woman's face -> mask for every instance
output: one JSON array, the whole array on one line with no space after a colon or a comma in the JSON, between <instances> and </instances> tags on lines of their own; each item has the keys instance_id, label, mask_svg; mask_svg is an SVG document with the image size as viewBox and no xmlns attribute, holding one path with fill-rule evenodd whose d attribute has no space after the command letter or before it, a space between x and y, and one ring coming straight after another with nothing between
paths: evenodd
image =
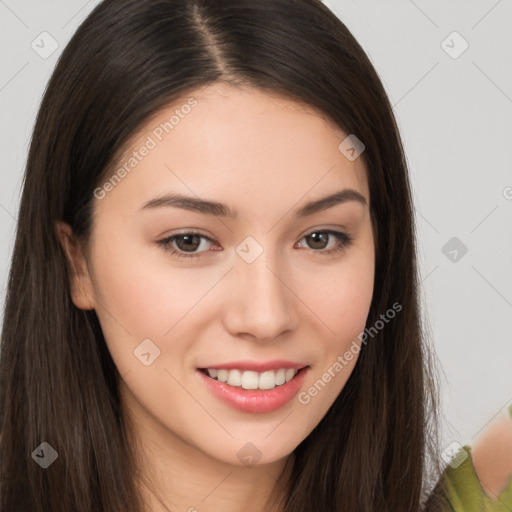
<instances>
[{"instance_id":1,"label":"woman's face","mask_svg":"<svg viewBox=\"0 0 512 512\"><path fill-rule=\"evenodd\" d=\"M95 308L111 355L121 375L120 392L127 412L158 451L192 449L193 453L235 465L272 462L287 456L314 429L338 396L354 367L372 297L374 278L374 249L366 172L361 158L349 158L338 148L347 135L301 104L255 90L215 84L194 92L153 117L131 142L130 147L116 167L116 176L96 188L93 232L88 249L88 272L77 278L72 297L78 308ZM220 370L216 377L229 380L223 384L200 371L206 368ZM280 371L295 367L302 370L284 386L281 381L295 372ZM336 193L338 198L305 207Z\"/></svg>"}]
</instances>

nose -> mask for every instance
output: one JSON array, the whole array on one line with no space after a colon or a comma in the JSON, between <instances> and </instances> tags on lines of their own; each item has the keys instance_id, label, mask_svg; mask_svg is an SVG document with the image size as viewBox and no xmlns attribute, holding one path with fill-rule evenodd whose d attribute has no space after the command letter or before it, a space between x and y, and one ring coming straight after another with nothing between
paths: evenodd
<instances>
[{"instance_id":1,"label":"nose","mask_svg":"<svg viewBox=\"0 0 512 512\"><path fill-rule=\"evenodd\" d=\"M233 271L230 276L229 292L230 296L224 316L225 327L232 335L249 337L262 342L268 342L274 340L285 333L296 329L299 319L296 308L298 298L293 294L290 275L283 266L278 264L275 258L269 259L265 252L251 264L237 257Z\"/></svg>"}]
</instances>

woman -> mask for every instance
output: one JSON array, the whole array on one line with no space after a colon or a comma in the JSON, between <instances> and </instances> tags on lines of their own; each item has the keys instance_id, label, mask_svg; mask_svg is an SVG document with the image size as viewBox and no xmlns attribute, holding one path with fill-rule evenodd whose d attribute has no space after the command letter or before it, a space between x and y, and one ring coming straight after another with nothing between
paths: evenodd
<instances>
[{"instance_id":1,"label":"woman","mask_svg":"<svg viewBox=\"0 0 512 512\"><path fill-rule=\"evenodd\" d=\"M193 0L107 0L99 4L79 28L61 56L42 101L29 152L6 303L1 356L1 508L6 511L89 511L232 510L409 512L419 510L435 473L435 395L430 358L420 322L413 211L405 158L390 103L370 61L344 25L319 0L217 1Z\"/></svg>"}]
</instances>

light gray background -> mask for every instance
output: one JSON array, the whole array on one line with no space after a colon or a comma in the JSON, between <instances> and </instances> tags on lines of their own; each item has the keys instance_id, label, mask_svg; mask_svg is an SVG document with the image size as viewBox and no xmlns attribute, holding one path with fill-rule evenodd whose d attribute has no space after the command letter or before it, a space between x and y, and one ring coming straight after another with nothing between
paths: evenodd
<instances>
[{"instance_id":1,"label":"light gray background","mask_svg":"<svg viewBox=\"0 0 512 512\"><path fill-rule=\"evenodd\" d=\"M331 0L325 2L345 23L371 58L393 103L409 162L416 206L424 314L442 368L443 444L470 442L512 398L512 228L512 175L511 171L512 99L512 11L511 0L485 1L355 1ZM79 24L96 4L98 0L0 0L0 149L1 153L0 224L0 299L3 307L24 166L33 123L44 88L59 54ZM31 47L32 42L47 50L51 47L49 37L39 35L46 30L58 43L58 49L44 60ZM443 248L452 237L457 237L459 246ZM469 251L461 257L460 242ZM456 56L464 46L464 39L469 46L461 55Z\"/></svg>"}]
</instances>

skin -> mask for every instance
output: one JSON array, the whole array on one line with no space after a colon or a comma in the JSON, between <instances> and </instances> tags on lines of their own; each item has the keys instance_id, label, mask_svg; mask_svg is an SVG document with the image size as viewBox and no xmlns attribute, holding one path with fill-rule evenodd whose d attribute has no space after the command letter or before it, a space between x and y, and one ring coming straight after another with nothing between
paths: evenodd
<instances>
[{"instance_id":1,"label":"skin","mask_svg":"<svg viewBox=\"0 0 512 512\"><path fill-rule=\"evenodd\" d=\"M344 386L357 361L357 354L306 406L295 399L274 412L256 414L236 411L213 396L196 373L196 368L243 359L262 361L284 359L307 363L311 369L300 391L307 390L350 348L364 329L372 298L374 279L374 245L366 170L361 157L351 162L337 148L347 135L308 106L257 90L217 83L197 90L155 115L131 140L126 155L141 147L155 128L192 96L199 102L125 178L101 199L94 199L94 230L87 246L77 244L68 225L59 222L58 234L74 271L71 283L73 303L79 308L96 310L109 349L121 376L120 395L140 452L141 471L154 490L142 487L150 511L167 510L154 495L158 494L170 510L263 511L266 499L284 469L280 487L287 485L292 452L319 423ZM169 206L142 210L144 203L167 192L223 202L240 213L235 221ZM303 218L294 218L294 212L306 203L345 188L356 189L366 200L366 205L350 200ZM179 259L154 242L188 230L209 236L193 248L198 258ZM326 229L348 232L354 239L349 246L330 254L319 254L339 244L332 235L320 241L305 236ZM134 355L135 348L147 337L159 348L161 355L146 367ZM248 235L254 238L264 251L253 263L246 262L235 250ZM247 466L236 455L248 441L262 453L257 465ZM177 250L187 248L182 239L170 244Z\"/></svg>"},{"instance_id":2,"label":"skin","mask_svg":"<svg viewBox=\"0 0 512 512\"><path fill-rule=\"evenodd\" d=\"M472 454L475 471L487 495L495 499L505 487L508 481L512 476L512 420L507 410L504 410L496 416L482 433L478 436L473 445Z\"/></svg>"}]
</instances>

